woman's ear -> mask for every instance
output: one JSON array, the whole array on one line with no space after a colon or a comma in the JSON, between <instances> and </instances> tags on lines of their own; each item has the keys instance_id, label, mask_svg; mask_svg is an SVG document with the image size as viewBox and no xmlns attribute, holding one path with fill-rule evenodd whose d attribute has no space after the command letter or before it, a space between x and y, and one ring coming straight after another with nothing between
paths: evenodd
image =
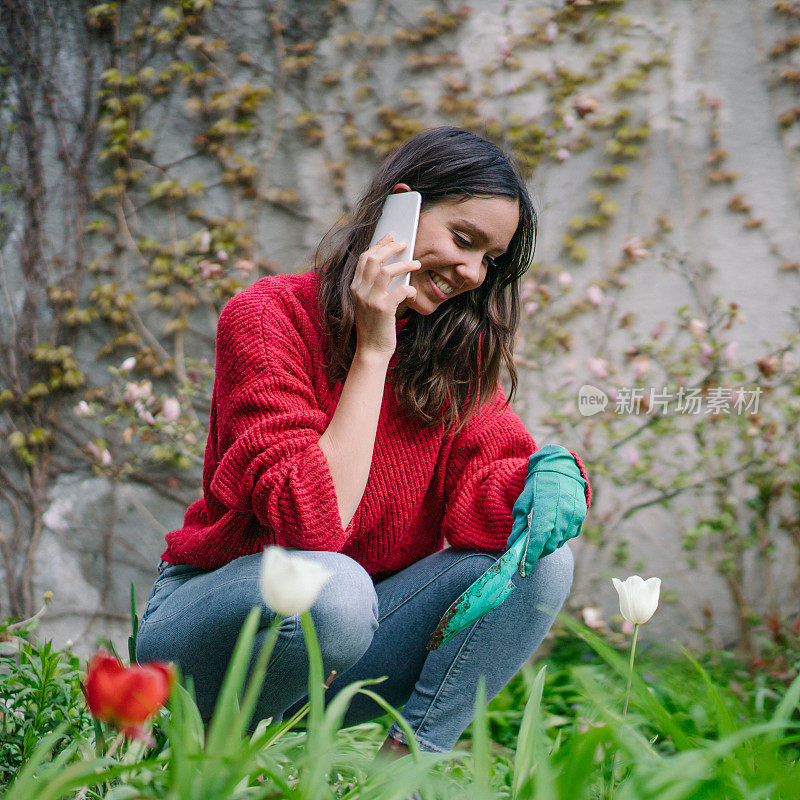
<instances>
[{"instance_id":1,"label":"woman's ear","mask_svg":"<svg viewBox=\"0 0 800 800\"><path fill-rule=\"evenodd\" d=\"M407 192L411 191L410 186L404 183L398 183L393 187L392 193Z\"/></svg>"}]
</instances>

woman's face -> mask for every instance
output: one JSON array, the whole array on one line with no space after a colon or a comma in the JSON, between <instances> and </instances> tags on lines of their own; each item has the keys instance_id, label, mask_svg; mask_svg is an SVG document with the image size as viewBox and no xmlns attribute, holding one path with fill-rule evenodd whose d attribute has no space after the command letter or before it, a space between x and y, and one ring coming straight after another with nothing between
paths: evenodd
<instances>
[{"instance_id":1,"label":"woman's face","mask_svg":"<svg viewBox=\"0 0 800 800\"><path fill-rule=\"evenodd\" d=\"M410 284L418 290L415 300L399 304L396 316L403 316L409 308L420 314L427 315L458 294L473 290L482 284L493 259L498 257L506 251L516 231L519 220L519 206L516 200L505 197L481 197L458 201L441 201L423 210L420 217L413 259L420 261L421 268L411 273ZM434 281L446 286L445 290L435 285Z\"/></svg>"}]
</instances>

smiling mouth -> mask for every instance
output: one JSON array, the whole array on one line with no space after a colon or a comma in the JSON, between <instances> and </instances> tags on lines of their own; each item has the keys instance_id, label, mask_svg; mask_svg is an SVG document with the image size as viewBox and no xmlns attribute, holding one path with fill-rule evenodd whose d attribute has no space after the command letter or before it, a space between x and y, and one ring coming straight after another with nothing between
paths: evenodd
<instances>
[{"instance_id":1,"label":"smiling mouth","mask_svg":"<svg viewBox=\"0 0 800 800\"><path fill-rule=\"evenodd\" d=\"M429 281L437 295L444 299L451 295L453 293L454 289L442 279L437 277L441 284L439 286L434 279L433 273L428 273ZM446 286L447 288L443 290L442 286Z\"/></svg>"}]
</instances>

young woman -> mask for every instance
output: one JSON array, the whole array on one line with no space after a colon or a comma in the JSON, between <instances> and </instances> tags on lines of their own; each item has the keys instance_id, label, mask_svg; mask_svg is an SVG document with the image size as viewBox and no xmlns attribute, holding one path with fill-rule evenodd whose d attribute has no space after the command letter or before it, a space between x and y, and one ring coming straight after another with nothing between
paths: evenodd
<instances>
[{"instance_id":1,"label":"young woman","mask_svg":"<svg viewBox=\"0 0 800 800\"><path fill-rule=\"evenodd\" d=\"M479 676L484 675L490 701L538 648L571 587L573 557L565 545L537 561L526 576L514 575L518 589L497 608L430 653L425 645L446 609L506 550L515 502L527 483L529 459L538 447L508 404L498 377L503 361L517 389L512 347L519 319L519 281L531 262L536 232L535 214L523 181L509 159L490 142L461 129L439 128L421 133L386 158L351 217L322 241L314 271L263 278L233 298L222 311L218 324L216 373L203 476L203 497L188 508L182 529L171 532L139 630L137 660L174 660L193 680L201 714L209 718L242 622L253 606L261 606L263 623L257 649L273 616L259 594L259 569L263 547L276 543L321 563L334 573L311 610L327 671L338 671L325 698L359 678L389 676L374 689L403 712L423 750L450 751L471 720ZM255 718L289 716L307 700L308 662L298 617L282 621ZM383 266L405 244L388 238L368 248L387 195L408 190L420 191L423 199L414 260ZM355 724L384 714L374 701L360 695L352 701L345 723ZM572 453L583 477L573 536L580 528L590 496L585 469ZM408 752L401 729L393 724L382 750ZM410 271L410 285L386 292L391 277Z\"/></svg>"}]
</instances>

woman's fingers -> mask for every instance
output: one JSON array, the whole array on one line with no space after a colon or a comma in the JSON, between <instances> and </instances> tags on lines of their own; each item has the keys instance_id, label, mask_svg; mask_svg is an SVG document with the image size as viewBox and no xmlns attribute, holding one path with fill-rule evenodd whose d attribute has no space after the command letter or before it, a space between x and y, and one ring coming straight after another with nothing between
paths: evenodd
<instances>
[{"instance_id":1,"label":"woman's fingers","mask_svg":"<svg viewBox=\"0 0 800 800\"><path fill-rule=\"evenodd\" d=\"M378 274L384 261L391 256L403 251L406 247L406 243L392 241L389 233L387 236L375 245L364 252L360 257L358 261L354 277L368 281Z\"/></svg>"},{"instance_id":2,"label":"woman's fingers","mask_svg":"<svg viewBox=\"0 0 800 800\"><path fill-rule=\"evenodd\" d=\"M392 353L396 347L395 313L400 303L406 300L413 300L416 295L416 289L403 283L389 293L388 289L392 278L420 269L420 261L399 261L384 265L384 261L406 249L406 243L393 241L390 234L359 256L350 289L354 305L359 347L374 349L383 353Z\"/></svg>"}]
</instances>

